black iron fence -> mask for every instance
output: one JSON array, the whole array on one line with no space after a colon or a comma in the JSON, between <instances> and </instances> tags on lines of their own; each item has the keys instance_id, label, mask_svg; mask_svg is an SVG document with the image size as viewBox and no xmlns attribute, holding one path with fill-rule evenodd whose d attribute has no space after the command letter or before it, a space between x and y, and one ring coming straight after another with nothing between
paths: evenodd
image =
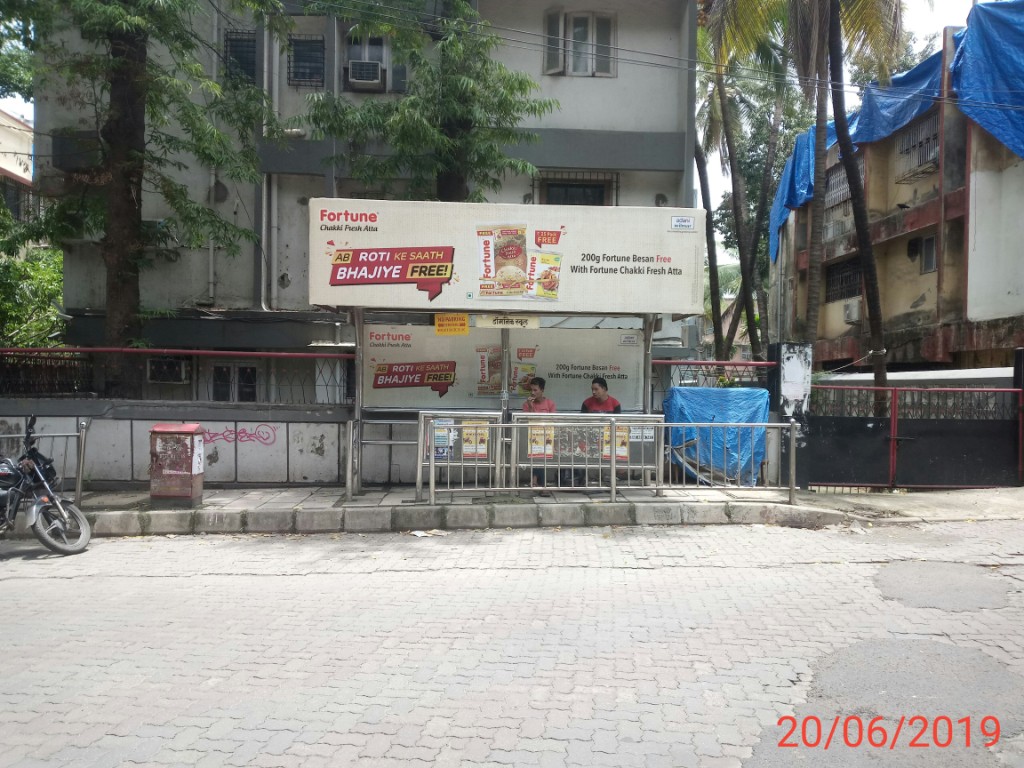
<instances>
[{"instance_id":1,"label":"black iron fence","mask_svg":"<svg viewBox=\"0 0 1024 768\"><path fill-rule=\"evenodd\" d=\"M351 404L355 397L353 354L318 352L246 352L168 349L89 349L28 350L0 349L0 397L126 398L149 400L300 404Z\"/></svg>"}]
</instances>

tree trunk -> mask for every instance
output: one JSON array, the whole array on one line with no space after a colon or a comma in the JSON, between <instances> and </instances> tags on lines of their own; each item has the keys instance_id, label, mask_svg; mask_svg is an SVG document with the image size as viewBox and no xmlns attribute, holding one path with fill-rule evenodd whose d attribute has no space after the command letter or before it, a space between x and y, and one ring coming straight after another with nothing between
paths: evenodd
<instances>
[{"instance_id":1,"label":"tree trunk","mask_svg":"<svg viewBox=\"0 0 1024 768\"><path fill-rule=\"evenodd\" d=\"M874 374L874 387L883 388L887 385L886 356L877 268L871 240L868 215L864 190L846 116L843 67L843 44L839 12L839 0L831 0L831 15L829 29L829 49L830 75L834 117L841 158L848 180L868 315L871 349L869 353ZM881 398L876 398L876 416L883 404Z\"/></svg>"},{"instance_id":2,"label":"tree trunk","mask_svg":"<svg viewBox=\"0 0 1024 768\"><path fill-rule=\"evenodd\" d=\"M732 186L732 205L735 222L742 280L740 290L740 296L746 318L752 358L761 358L761 353L753 295L753 258L749 251L749 230L747 224L747 203L745 185L736 157L732 122L729 117L730 111L723 75L719 71L716 75L716 86L722 112L722 124L727 148ZM726 348L731 347L735 337L734 333L726 338Z\"/></svg>"},{"instance_id":3,"label":"tree trunk","mask_svg":"<svg viewBox=\"0 0 1024 768\"><path fill-rule=\"evenodd\" d=\"M817 70L815 140L814 153L813 194L811 202L811 210L807 281L807 291L804 332L804 341L813 345L817 341L821 296L821 288L824 254L823 232L826 189L826 165L827 161L826 130L828 119L828 87L826 79L826 49L822 45L818 59Z\"/></svg>"},{"instance_id":4,"label":"tree trunk","mask_svg":"<svg viewBox=\"0 0 1024 768\"><path fill-rule=\"evenodd\" d=\"M768 213L768 194L774 178L774 169L784 108L784 96L781 91L776 97L759 191L755 209L754 225L751 231L751 240L750 251L753 261L752 272L755 277L754 287L759 316L764 321L759 325L760 339L762 346L766 343L766 329L768 325L768 307L767 294L763 286L763 280L758 265L759 246L762 239L765 219Z\"/></svg>"},{"instance_id":5,"label":"tree trunk","mask_svg":"<svg viewBox=\"0 0 1024 768\"><path fill-rule=\"evenodd\" d=\"M760 340L763 348L770 343L769 336L767 330L769 314L768 305L768 295L762 281L759 277L756 283L755 295L759 314L763 321L760 325L759 329L761 335Z\"/></svg>"},{"instance_id":6,"label":"tree trunk","mask_svg":"<svg viewBox=\"0 0 1024 768\"><path fill-rule=\"evenodd\" d=\"M438 200L449 202L464 202L468 199L469 191L468 184L464 174L451 170L447 170L437 174L437 192Z\"/></svg>"},{"instance_id":7,"label":"tree trunk","mask_svg":"<svg viewBox=\"0 0 1024 768\"><path fill-rule=\"evenodd\" d=\"M709 291L714 339L714 359L725 360L726 356L722 323L721 300L713 217L713 206L711 200L706 156L699 141L695 141L695 158L703 205L706 212L706 236L707 246Z\"/></svg>"},{"instance_id":8,"label":"tree trunk","mask_svg":"<svg viewBox=\"0 0 1024 768\"><path fill-rule=\"evenodd\" d=\"M105 185L107 228L99 247L106 270L106 301L105 338L108 347L125 347L138 338L141 327L139 273L144 244L142 233L142 190L145 144L145 108L148 89L147 76L147 37L141 34L113 32L108 38L110 49L109 106L107 118L100 131L105 153L105 170L109 175ZM105 388L108 393L131 397L140 381L139 368L124 356L116 355L107 363Z\"/></svg>"}]
</instances>

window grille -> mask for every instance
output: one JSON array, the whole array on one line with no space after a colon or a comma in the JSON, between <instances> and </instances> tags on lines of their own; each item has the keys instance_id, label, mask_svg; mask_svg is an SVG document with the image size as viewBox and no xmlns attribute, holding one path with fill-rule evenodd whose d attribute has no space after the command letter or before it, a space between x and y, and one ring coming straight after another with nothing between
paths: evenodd
<instances>
[{"instance_id":1,"label":"window grille","mask_svg":"<svg viewBox=\"0 0 1024 768\"><path fill-rule=\"evenodd\" d=\"M231 76L245 78L252 82L256 81L256 35L254 30L230 30L225 33L224 50L224 60L227 73Z\"/></svg>"},{"instance_id":2,"label":"window grille","mask_svg":"<svg viewBox=\"0 0 1024 768\"><path fill-rule=\"evenodd\" d=\"M289 37L288 80L289 85L308 87L323 87L325 82L325 44L323 36L309 35L293 35Z\"/></svg>"},{"instance_id":3,"label":"window grille","mask_svg":"<svg viewBox=\"0 0 1024 768\"><path fill-rule=\"evenodd\" d=\"M859 260L855 258L843 262L827 266L825 273L825 299L826 303L844 300L858 296L862 294L861 279L861 270Z\"/></svg>"},{"instance_id":4,"label":"window grille","mask_svg":"<svg viewBox=\"0 0 1024 768\"><path fill-rule=\"evenodd\" d=\"M27 221L34 208L34 198L31 188L12 179L0 177L0 204L6 207L15 221Z\"/></svg>"},{"instance_id":5,"label":"window grille","mask_svg":"<svg viewBox=\"0 0 1024 768\"><path fill-rule=\"evenodd\" d=\"M904 129L896 134L897 159L896 164L896 183L909 183L937 172L939 161L939 132L938 111L928 115L922 120Z\"/></svg>"},{"instance_id":6,"label":"window grille","mask_svg":"<svg viewBox=\"0 0 1024 768\"><path fill-rule=\"evenodd\" d=\"M829 209L846 202L850 200L850 192L848 180L844 167L841 163L837 163L826 170L826 187L825 208ZM858 155L857 159L858 173L863 185L864 177L864 163L863 156Z\"/></svg>"},{"instance_id":7,"label":"window grille","mask_svg":"<svg viewBox=\"0 0 1024 768\"><path fill-rule=\"evenodd\" d=\"M536 201L543 201L549 204L555 204L554 196L562 204L603 205L618 206L619 174L614 172L551 170L541 170L533 180L532 198ZM597 202L599 196L601 201Z\"/></svg>"}]
</instances>

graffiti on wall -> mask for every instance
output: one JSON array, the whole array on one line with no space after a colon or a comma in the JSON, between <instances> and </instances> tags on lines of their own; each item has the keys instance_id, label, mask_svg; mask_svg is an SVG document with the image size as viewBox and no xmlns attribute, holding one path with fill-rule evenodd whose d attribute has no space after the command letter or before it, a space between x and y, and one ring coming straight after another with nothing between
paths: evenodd
<instances>
[{"instance_id":1,"label":"graffiti on wall","mask_svg":"<svg viewBox=\"0 0 1024 768\"><path fill-rule=\"evenodd\" d=\"M234 429L227 429L221 432L205 431L205 443L210 444L217 442L234 443L259 443L265 446L270 446L276 442L278 427L266 424L258 424L252 432L246 428Z\"/></svg>"}]
</instances>

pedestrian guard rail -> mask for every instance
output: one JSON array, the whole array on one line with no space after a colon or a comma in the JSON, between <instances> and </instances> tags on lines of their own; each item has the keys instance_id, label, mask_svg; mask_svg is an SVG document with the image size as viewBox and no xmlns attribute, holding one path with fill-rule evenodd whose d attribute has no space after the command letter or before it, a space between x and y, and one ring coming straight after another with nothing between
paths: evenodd
<instances>
[{"instance_id":1,"label":"pedestrian guard rail","mask_svg":"<svg viewBox=\"0 0 1024 768\"><path fill-rule=\"evenodd\" d=\"M795 503L796 477L796 423L667 423L662 414L513 414L512 423L503 423L501 412L432 411L419 414L416 492L416 500L437 504L437 494L486 494L582 490L607 493L613 502L623 488L647 490L660 497L669 489L742 489L789 490L789 503ZM785 468L778 465L782 440L789 441Z\"/></svg>"}]
</instances>

